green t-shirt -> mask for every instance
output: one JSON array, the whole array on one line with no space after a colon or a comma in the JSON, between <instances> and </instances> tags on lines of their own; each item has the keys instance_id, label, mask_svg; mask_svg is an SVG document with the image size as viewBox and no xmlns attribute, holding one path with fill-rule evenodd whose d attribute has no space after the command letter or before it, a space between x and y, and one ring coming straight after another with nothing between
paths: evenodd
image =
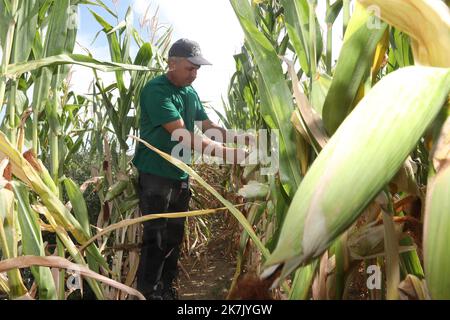
<instances>
[{"instance_id":1,"label":"green t-shirt","mask_svg":"<svg viewBox=\"0 0 450 320\"><path fill-rule=\"evenodd\" d=\"M180 142L171 140L171 135L162 125L182 118L185 124L186 129L192 132L194 131L194 121L200 121L207 120L208 117L200 100L196 92L191 86L183 87L178 87L172 84L164 74L153 79L146 84L141 92L140 101L141 112L140 115L140 134L141 138L160 150L171 155L172 149ZM141 143L139 143L133 160L133 163L139 171L178 180L182 180L187 178L188 174L179 169L150 149Z\"/></svg>"}]
</instances>

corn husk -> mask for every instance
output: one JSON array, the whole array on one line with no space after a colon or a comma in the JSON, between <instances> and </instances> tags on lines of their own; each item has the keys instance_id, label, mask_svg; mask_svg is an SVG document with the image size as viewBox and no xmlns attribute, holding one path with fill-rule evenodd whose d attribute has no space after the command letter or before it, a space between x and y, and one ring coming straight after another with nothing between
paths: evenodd
<instances>
[{"instance_id":1,"label":"corn husk","mask_svg":"<svg viewBox=\"0 0 450 320\"><path fill-rule=\"evenodd\" d=\"M424 259L425 275L430 294L433 299L450 299L450 275L448 271L450 268L450 261L448 253L448 246L450 242L449 223L450 225L450 137L450 117L444 125L434 153L433 160L434 166L437 171L436 175L430 179L427 194L425 212L424 235Z\"/></svg>"},{"instance_id":2,"label":"corn husk","mask_svg":"<svg viewBox=\"0 0 450 320\"><path fill-rule=\"evenodd\" d=\"M380 12L382 19L391 25L408 34L411 39L411 44L416 64L420 65L442 67L450 67L450 11L447 5L443 2L439 0L359 0L366 8L370 8Z\"/></svg>"},{"instance_id":3,"label":"corn husk","mask_svg":"<svg viewBox=\"0 0 450 320\"><path fill-rule=\"evenodd\" d=\"M423 67L407 67L392 73L385 77L375 86L346 119L313 164L296 193L289 209L281 231L278 245L266 263L267 273L273 272L279 264L284 264L281 278L323 253L335 239L353 223L368 204L393 177L425 131L439 112L450 90L450 69Z\"/></svg>"}]
</instances>

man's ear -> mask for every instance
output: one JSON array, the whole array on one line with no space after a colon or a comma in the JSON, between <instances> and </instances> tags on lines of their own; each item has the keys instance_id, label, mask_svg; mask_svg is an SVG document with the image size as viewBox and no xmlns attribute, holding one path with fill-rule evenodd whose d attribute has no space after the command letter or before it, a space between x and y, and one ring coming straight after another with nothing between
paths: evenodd
<instances>
[{"instance_id":1,"label":"man's ear","mask_svg":"<svg viewBox=\"0 0 450 320\"><path fill-rule=\"evenodd\" d=\"M174 61L170 61L168 65L168 71L171 72L176 70L176 63Z\"/></svg>"},{"instance_id":2,"label":"man's ear","mask_svg":"<svg viewBox=\"0 0 450 320\"><path fill-rule=\"evenodd\" d=\"M169 58L168 63L169 72L171 71L175 71L177 68L178 61L177 58Z\"/></svg>"}]
</instances>

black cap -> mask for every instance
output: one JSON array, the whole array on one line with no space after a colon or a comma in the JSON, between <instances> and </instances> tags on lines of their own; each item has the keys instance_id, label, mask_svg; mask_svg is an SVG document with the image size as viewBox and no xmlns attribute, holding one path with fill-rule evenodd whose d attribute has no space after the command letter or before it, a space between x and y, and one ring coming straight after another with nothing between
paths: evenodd
<instances>
[{"instance_id":1,"label":"black cap","mask_svg":"<svg viewBox=\"0 0 450 320\"><path fill-rule=\"evenodd\" d=\"M182 57L187 58L187 60L196 65L213 65L202 56L199 44L197 42L187 39L182 38L176 41L170 48L168 56L171 57Z\"/></svg>"}]
</instances>

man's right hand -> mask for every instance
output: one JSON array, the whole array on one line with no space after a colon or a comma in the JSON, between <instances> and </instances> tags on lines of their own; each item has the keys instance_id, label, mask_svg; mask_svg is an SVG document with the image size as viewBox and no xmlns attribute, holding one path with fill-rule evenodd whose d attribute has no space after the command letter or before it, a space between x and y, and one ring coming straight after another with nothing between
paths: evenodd
<instances>
[{"instance_id":1,"label":"man's right hand","mask_svg":"<svg viewBox=\"0 0 450 320\"><path fill-rule=\"evenodd\" d=\"M213 156L219 157L223 159L224 159L226 164L244 164L249 154L246 150L238 148L233 148L225 147L221 145L216 145L215 153Z\"/></svg>"}]
</instances>

